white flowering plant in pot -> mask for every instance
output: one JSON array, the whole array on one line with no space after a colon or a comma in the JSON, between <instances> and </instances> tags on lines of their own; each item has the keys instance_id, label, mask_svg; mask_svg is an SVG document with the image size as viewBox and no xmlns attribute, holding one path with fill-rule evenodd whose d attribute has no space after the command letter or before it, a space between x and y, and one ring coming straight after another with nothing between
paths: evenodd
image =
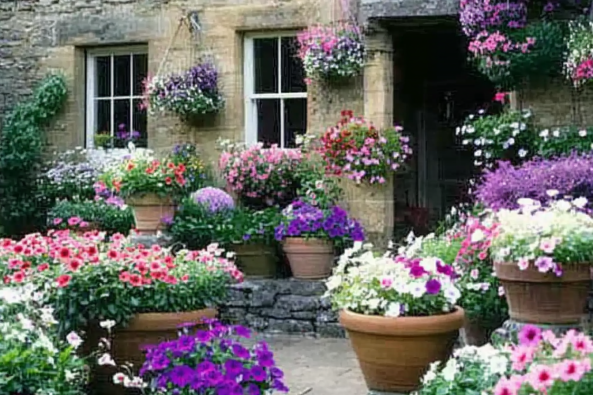
<instances>
[{"instance_id":1,"label":"white flowering plant in pot","mask_svg":"<svg viewBox=\"0 0 593 395\"><path fill-rule=\"evenodd\" d=\"M35 394L60 395L84 395L83 387L86 381L85 361L77 355L76 350L82 345L82 340L76 333L72 332L66 336L66 342L57 336L57 327L52 308L42 305L44 297L32 285L17 287L5 287L0 290L0 393L31 395Z\"/></svg>"},{"instance_id":2,"label":"white flowering plant in pot","mask_svg":"<svg viewBox=\"0 0 593 395\"><path fill-rule=\"evenodd\" d=\"M492 242L492 252L495 262L516 262L520 270L525 270L530 267L535 267L541 273L554 272L558 277L563 274L562 264L593 264L593 219L587 212L583 212L588 204L587 199L581 197L571 201L565 200L552 201L546 206L542 207L540 203L531 199L519 199L520 208L515 210L504 209L499 211L494 215L497 226Z\"/></svg>"},{"instance_id":3,"label":"white flowering plant in pot","mask_svg":"<svg viewBox=\"0 0 593 395\"><path fill-rule=\"evenodd\" d=\"M461 294L455 283L455 273L453 267L434 257L414 258L403 256L392 257L389 253L379 256L372 252L370 245L356 243L354 247L346 250L339 260L338 265L327 282L327 295L331 297L334 308L341 310L348 310L360 314L392 317L407 316L426 316L444 314L454 311Z\"/></svg>"}]
</instances>

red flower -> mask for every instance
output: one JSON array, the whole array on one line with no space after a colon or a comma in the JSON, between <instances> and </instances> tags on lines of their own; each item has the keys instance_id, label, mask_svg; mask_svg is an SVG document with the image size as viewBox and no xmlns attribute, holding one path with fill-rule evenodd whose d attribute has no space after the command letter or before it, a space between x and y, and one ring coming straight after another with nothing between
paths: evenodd
<instances>
[{"instance_id":1,"label":"red flower","mask_svg":"<svg viewBox=\"0 0 593 395\"><path fill-rule=\"evenodd\" d=\"M120 273L119 277L120 281L124 282L128 282L130 278L130 276L129 272L125 271L121 273Z\"/></svg>"},{"instance_id":2,"label":"red flower","mask_svg":"<svg viewBox=\"0 0 593 395\"><path fill-rule=\"evenodd\" d=\"M15 254L20 254L22 253L24 249L21 245L17 244L18 245L15 245L13 250Z\"/></svg>"},{"instance_id":3,"label":"red flower","mask_svg":"<svg viewBox=\"0 0 593 395\"><path fill-rule=\"evenodd\" d=\"M173 285L177 284L177 278L175 276L171 275L166 275L163 281L166 283Z\"/></svg>"},{"instance_id":4,"label":"red flower","mask_svg":"<svg viewBox=\"0 0 593 395\"><path fill-rule=\"evenodd\" d=\"M136 274L132 274L129 278L129 283L133 286L141 286L142 284L142 278L141 276Z\"/></svg>"},{"instance_id":5,"label":"red flower","mask_svg":"<svg viewBox=\"0 0 593 395\"><path fill-rule=\"evenodd\" d=\"M11 280L9 276L4 276L4 279L3 280L5 284L10 284Z\"/></svg>"},{"instance_id":6,"label":"red flower","mask_svg":"<svg viewBox=\"0 0 593 395\"><path fill-rule=\"evenodd\" d=\"M61 249L60 247L59 254L60 258L65 259L69 258L71 255L71 251L66 247L62 247Z\"/></svg>"},{"instance_id":7,"label":"red flower","mask_svg":"<svg viewBox=\"0 0 593 395\"><path fill-rule=\"evenodd\" d=\"M171 185L172 183L172 179L171 177L167 177L165 178L165 182L167 185Z\"/></svg>"},{"instance_id":8,"label":"red flower","mask_svg":"<svg viewBox=\"0 0 593 395\"><path fill-rule=\"evenodd\" d=\"M165 272L158 270L159 271L154 271L150 272L150 276L156 280L159 280L165 277Z\"/></svg>"},{"instance_id":9,"label":"red flower","mask_svg":"<svg viewBox=\"0 0 593 395\"><path fill-rule=\"evenodd\" d=\"M129 171L133 170L135 168L135 164L133 162L129 162L126 167L126 170Z\"/></svg>"},{"instance_id":10,"label":"red flower","mask_svg":"<svg viewBox=\"0 0 593 395\"><path fill-rule=\"evenodd\" d=\"M37 267L37 270L40 272L46 271L45 270L49 269L49 264L45 263L42 264Z\"/></svg>"},{"instance_id":11,"label":"red flower","mask_svg":"<svg viewBox=\"0 0 593 395\"><path fill-rule=\"evenodd\" d=\"M23 271L19 271L15 273L14 273L12 277L12 279L15 283L19 283L23 282L26 277L25 273Z\"/></svg>"},{"instance_id":12,"label":"red flower","mask_svg":"<svg viewBox=\"0 0 593 395\"><path fill-rule=\"evenodd\" d=\"M71 279L71 276L69 275L63 274L65 275L60 275L56 280L58 287L62 288L67 286L69 283Z\"/></svg>"},{"instance_id":13,"label":"red flower","mask_svg":"<svg viewBox=\"0 0 593 395\"><path fill-rule=\"evenodd\" d=\"M107 256L111 259L118 259L119 257L119 252L115 250L109 250Z\"/></svg>"},{"instance_id":14,"label":"red flower","mask_svg":"<svg viewBox=\"0 0 593 395\"><path fill-rule=\"evenodd\" d=\"M24 270L29 269L31 266L31 262L26 261L21 264L21 269Z\"/></svg>"},{"instance_id":15,"label":"red flower","mask_svg":"<svg viewBox=\"0 0 593 395\"><path fill-rule=\"evenodd\" d=\"M153 174L155 172L155 168L151 167L148 167L145 172L148 174Z\"/></svg>"},{"instance_id":16,"label":"red flower","mask_svg":"<svg viewBox=\"0 0 593 395\"><path fill-rule=\"evenodd\" d=\"M186 274L182 276L181 279L183 282L187 282L189 279L189 275Z\"/></svg>"},{"instance_id":17,"label":"red flower","mask_svg":"<svg viewBox=\"0 0 593 395\"><path fill-rule=\"evenodd\" d=\"M68 266L69 270L73 271L77 271L82 265L82 262L78 259L72 259Z\"/></svg>"},{"instance_id":18,"label":"red flower","mask_svg":"<svg viewBox=\"0 0 593 395\"><path fill-rule=\"evenodd\" d=\"M89 246L87 249L87 253L91 256L97 255L98 251L96 247L97 246Z\"/></svg>"},{"instance_id":19,"label":"red flower","mask_svg":"<svg viewBox=\"0 0 593 395\"><path fill-rule=\"evenodd\" d=\"M179 174L179 175L185 172L186 168L184 164L180 164L177 166L177 170L176 168L175 173Z\"/></svg>"}]
</instances>

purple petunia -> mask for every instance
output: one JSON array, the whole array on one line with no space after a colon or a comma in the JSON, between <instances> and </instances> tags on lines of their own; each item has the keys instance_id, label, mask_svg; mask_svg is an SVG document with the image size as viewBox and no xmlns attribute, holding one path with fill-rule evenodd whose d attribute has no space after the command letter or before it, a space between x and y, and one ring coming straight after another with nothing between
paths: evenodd
<instances>
[{"instance_id":1,"label":"purple petunia","mask_svg":"<svg viewBox=\"0 0 593 395\"><path fill-rule=\"evenodd\" d=\"M426 291L428 294L435 295L439 293L441 289L441 283L436 279L431 279L427 281L426 286Z\"/></svg>"}]
</instances>

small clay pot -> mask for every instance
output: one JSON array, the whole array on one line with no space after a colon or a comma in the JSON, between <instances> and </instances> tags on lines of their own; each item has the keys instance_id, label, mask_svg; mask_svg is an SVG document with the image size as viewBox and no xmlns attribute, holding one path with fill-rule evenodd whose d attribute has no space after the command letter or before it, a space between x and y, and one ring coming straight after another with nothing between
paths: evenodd
<instances>
[{"instance_id":1,"label":"small clay pot","mask_svg":"<svg viewBox=\"0 0 593 395\"><path fill-rule=\"evenodd\" d=\"M125 203L132 208L135 220L136 230L140 235L155 234L158 230L163 230L166 226L162 223L163 218L170 217L172 218L175 212L175 206L170 198L163 198L155 194L149 194L141 196L127 198Z\"/></svg>"},{"instance_id":2,"label":"small clay pot","mask_svg":"<svg viewBox=\"0 0 593 395\"><path fill-rule=\"evenodd\" d=\"M297 279L314 280L327 278L331 274L334 262L334 252L333 243L327 240L312 238L309 239L296 237L287 237L283 243L283 249L289 261L293 277Z\"/></svg>"},{"instance_id":3,"label":"small clay pot","mask_svg":"<svg viewBox=\"0 0 593 395\"><path fill-rule=\"evenodd\" d=\"M278 258L274 246L270 246L263 243L257 243L253 244L242 244L233 246L233 250L236 252L237 264L245 276L261 278L272 278L277 275L278 267Z\"/></svg>"},{"instance_id":4,"label":"small clay pot","mask_svg":"<svg viewBox=\"0 0 593 395\"><path fill-rule=\"evenodd\" d=\"M535 267L531 266L525 270L521 270L516 263L512 262L506 263L494 263L495 271L504 289L509 308L509 315L511 319L524 323L539 324L580 324L582 318L586 312L587 299L591 286L591 275L590 266L586 264L568 264L562 266L563 274L559 277L552 272L544 273L539 272Z\"/></svg>"},{"instance_id":5,"label":"small clay pot","mask_svg":"<svg viewBox=\"0 0 593 395\"><path fill-rule=\"evenodd\" d=\"M426 372L430 364L437 361L445 361L450 357L461 327L464 322L464 310L458 306L453 313L423 317L390 317L362 315L345 310L340 312L339 320L347 331L353 348L358 358L360 366L368 388L372 391L407 393L418 389L422 377Z\"/></svg>"}]
</instances>

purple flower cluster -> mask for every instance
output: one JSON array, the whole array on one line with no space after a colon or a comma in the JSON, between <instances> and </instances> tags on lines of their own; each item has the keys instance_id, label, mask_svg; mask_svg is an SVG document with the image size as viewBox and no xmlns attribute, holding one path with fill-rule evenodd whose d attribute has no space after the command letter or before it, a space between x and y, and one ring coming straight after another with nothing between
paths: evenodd
<instances>
[{"instance_id":1,"label":"purple flower cluster","mask_svg":"<svg viewBox=\"0 0 593 395\"><path fill-rule=\"evenodd\" d=\"M527 20L527 10L526 1L522 0L512 2L505 0L460 0L460 21L464 32L468 37L472 37L486 30L511 29L523 28L526 24Z\"/></svg>"},{"instance_id":2,"label":"purple flower cluster","mask_svg":"<svg viewBox=\"0 0 593 395\"><path fill-rule=\"evenodd\" d=\"M251 333L249 329L239 326L226 326L214 320L207 323L209 329L192 331L189 326L185 327L177 340L164 342L157 345L147 347L146 360L140 371L140 375L149 382L152 390L165 392L169 394L193 393L198 394L238 395L262 395L277 392L289 392L282 380L284 375L282 371L275 366L274 356L265 342L260 342L250 349L241 344L240 338L251 338Z\"/></svg>"},{"instance_id":3,"label":"purple flower cluster","mask_svg":"<svg viewBox=\"0 0 593 395\"><path fill-rule=\"evenodd\" d=\"M517 201L521 198L529 198L540 202L543 206L551 200L568 196L575 198L580 197L585 197L589 200L593 200L593 154L578 154L574 153L569 156L547 160L535 159L525 163L517 167L513 167L509 162L500 162L495 170L487 171L476 192L478 200L488 207L495 210L502 209L515 209L519 207Z\"/></svg>"},{"instance_id":4,"label":"purple flower cluster","mask_svg":"<svg viewBox=\"0 0 593 395\"><path fill-rule=\"evenodd\" d=\"M200 189L193 194L192 197L196 203L201 205L208 209L209 213L214 213L226 210L230 210L235 207L234 202L232 197L221 189L210 187L206 187Z\"/></svg>"},{"instance_id":5,"label":"purple flower cluster","mask_svg":"<svg viewBox=\"0 0 593 395\"><path fill-rule=\"evenodd\" d=\"M218 112L224 105L224 100L219 91L218 84L218 72L212 63L206 62L192 67L183 74L172 74L164 78L155 78L147 84L147 90L150 106L159 110L168 111L173 112L181 116L196 116Z\"/></svg>"},{"instance_id":6,"label":"purple flower cluster","mask_svg":"<svg viewBox=\"0 0 593 395\"><path fill-rule=\"evenodd\" d=\"M365 62L365 53L364 40L360 27L354 24L339 24L335 26L312 26L297 35L299 46L299 56L303 62L306 73L309 78L339 78L356 76L360 73Z\"/></svg>"},{"instance_id":7,"label":"purple flower cluster","mask_svg":"<svg viewBox=\"0 0 593 395\"><path fill-rule=\"evenodd\" d=\"M127 130L126 124L123 124L123 123L118 125L118 129L115 134L116 139L117 139L123 142L133 141L138 140L141 136L140 132L134 130L130 132L130 131Z\"/></svg>"},{"instance_id":8,"label":"purple flower cluster","mask_svg":"<svg viewBox=\"0 0 593 395\"><path fill-rule=\"evenodd\" d=\"M364 241L365 236L364 231L360 223L350 218L345 210L338 206L334 206L327 210L322 209L301 201L297 201L284 210L283 214L285 219L275 230L275 238L280 241L286 237L317 237L330 239L334 241L340 241L344 242L355 241Z\"/></svg>"}]
</instances>

